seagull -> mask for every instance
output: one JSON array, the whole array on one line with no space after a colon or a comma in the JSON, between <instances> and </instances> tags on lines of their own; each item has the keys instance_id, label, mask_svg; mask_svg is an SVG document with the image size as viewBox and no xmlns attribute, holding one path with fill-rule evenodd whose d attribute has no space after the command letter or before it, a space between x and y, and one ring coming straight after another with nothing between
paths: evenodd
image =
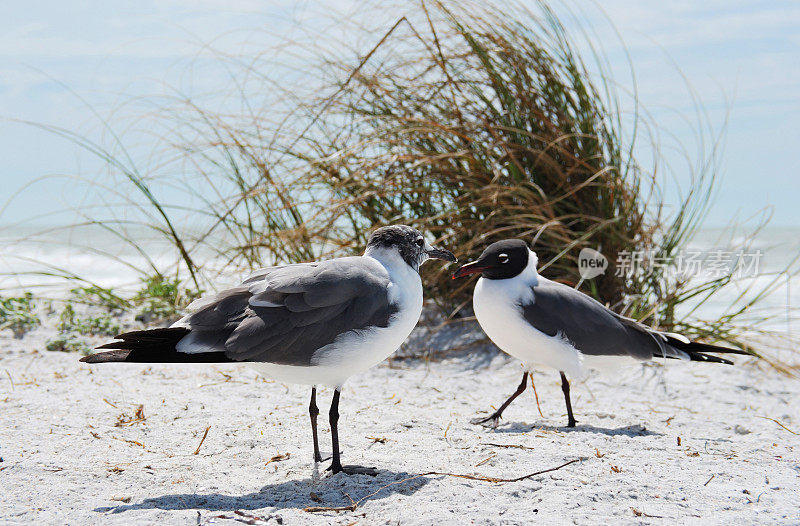
<instances>
[{"instance_id":1,"label":"seagull","mask_svg":"<svg viewBox=\"0 0 800 526\"><path fill-rule=\"evenodd\" d=\"M453 275L453 279L481 273L474 290L473 299L474 313L482 329L500 349L523 362L524 370L522 380L517 389L494 413L485 418L474 419L473 423L496 427L503 412L526 388L528 375L534 365L543 365L559 370L568 414L568 427L575 427L567 375L583 377L588 369L611 369L622 362L645 361L660 357L695 361L734 364L728 360L705 352L750 354L743 351L691 341L682 335L655 330L614 312L592 298L568 286L545 278L537 273L538 258L522 239L507 239L490 244L476 261L461 266Z\"/></svg>"},{"instance_id":2,"label":"seagull","mask_svg":"<svg viewBox=\"0 0 800 526\"><path fill-rule=\"evenodd\" d=\"M236 287L224 290L212 297L199 300L189 306L190 313L169 327L128 332L117 336L115 341L97 348L111 350L86 356L80 361L92 364L108 362L184 363L247 362L267 376L280 381L311 385L310 415L315 464L322 461L318 443L316 389L319 384L335 388L329 413L333 451L330 472L377 474L373 468L341 465L338 435L338 408L342 385L349 377L375 366L397 350L418 322L424 302L419 266L429 258L457 262L452 252L431 246L419 231L404 225L380 227L371 234L363 256L345 257L323 261L274 266L258 270Z\"/></svg>"}]
</instances>

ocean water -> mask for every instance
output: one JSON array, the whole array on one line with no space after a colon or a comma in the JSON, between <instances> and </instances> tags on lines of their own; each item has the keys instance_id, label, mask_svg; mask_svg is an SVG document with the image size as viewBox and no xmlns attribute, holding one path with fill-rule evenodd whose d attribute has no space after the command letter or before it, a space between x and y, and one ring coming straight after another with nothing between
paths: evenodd
<instances>
[{"instance_id":1,"label":"ocean water","mask_svg":"<svg viewBox=\"0 0 800 526\"><path fill-rule=\"evenodd\" d=\"M757 291L772 284L774 289L765 295L756 305L757 314L767 314L775 318L770 324L776 328L781 325L788 329L792 323L797 327L796 333L800 335L800 326L797 319L792 322L791 310L800 309L800 276L785 272L789 267L800 270L800 227L772 227L762 231L752 239L731 235L727 229L710 229L700 230L687 249L702 251L707 255L716 251L729 252L734 259L738 251L743 251L748 263L756 261L756 268L743 270L740 278L727 286L724 293L712 297L697 311L709 317L717 317L744 291L749 287L751 291Z\"/></svg>"},{"instance_id":2,"label":"ocean water","mask_svg":"<svg viewBox=\"0 0 800 526\"><path fill-rule=\"evenodd\" d=\"M185 265L180 265L180 255L173 245L156 232L143 228L129 229L126 234L137 246L123 240L118 236L101 227L92 226L69 230L40 227L0 227L0 294L8 296L29 290L49 298L63 298L69 294L70 289L80 285L80 281L63 279L65 275L80 278L83 282L123 291L139 290L143 276L153 274L151 269L156 268L167 276L174 276L179 269L182 277L189 278ZM199 262L207 262L208 273L203 284L206 289L236 281L236 276L246 270L229 265L224 268L206 248L191 251L192 257Z\"/></svg>"},{"instance_id":3,"label":"ocean water","mask_svg":"<svg viewBox=\"0 0 800 526\"><path fill-rule=\"evenodd\" d=\"M139 250L99 226L66 231L48 230L42 227L10 228L0 228L0 295L15 295L24 290L32 290L38 295L55 298L65 297L77 282L64 280L63 275L79 277L90 283L123 291L133 291L139 287L142 273L136 269L146 269L152 264L168 274L178 267L179 256L173 246L153 232L146 229L129 230L127 234L136 240ZM742 273L742 278L727 286L723 292L714 295L692 314L701 318L715 319L727 312L744 292L746 298L774 282L773 289L754 306L749 314L752 318L772 317L767 326L772 330L800 337L800 277L780 273L800 255L800 228L772 228L763 229L753 241L736 236L724 229L706 229L699 232L687 248L687 252L702 254L706 259L716 252L724 252L730 256L747 243L746 254L758 255L757 267ZM207 251L192 252L192 257L207 264L209 270L204 288L208 289L233 284L248 271L244 268L224 264ZM687 305L683 314L692 310L692 305Z\"/></svg>"}]
</instances>

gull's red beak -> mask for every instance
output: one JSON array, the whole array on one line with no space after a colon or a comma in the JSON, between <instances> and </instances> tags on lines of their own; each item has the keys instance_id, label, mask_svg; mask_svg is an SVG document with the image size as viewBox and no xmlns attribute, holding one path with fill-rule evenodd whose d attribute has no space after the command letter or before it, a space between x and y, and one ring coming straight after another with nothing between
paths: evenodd
<instances>
[{"instance_id":1,"label":"gull's red beak","mask_svg":"<svg viewBox=\"0 0 800 526\"><path fill-rule=\"evenodd\" d=\"M462 266L453 274L452 279L455 279L468 276L474 274L480 273L489 268L489 266L481 265L479 261L474 261L476 262L469 263Z\"/></svg>"}]
</instances>

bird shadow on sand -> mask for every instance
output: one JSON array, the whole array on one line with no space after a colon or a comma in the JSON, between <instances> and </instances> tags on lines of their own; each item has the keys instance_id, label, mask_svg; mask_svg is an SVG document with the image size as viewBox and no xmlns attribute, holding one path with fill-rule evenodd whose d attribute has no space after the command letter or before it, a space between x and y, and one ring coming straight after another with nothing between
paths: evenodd
<instances>
[{"instance_id":1,"label":"bird shadow on sand","mask_svg":"<svg viewBox=\"0 0 800 526\"><path fill-rule=\"evenodd\" d=\"M241 495L231 495L220 493L197 493L169 494L148 498L139 503L95 508L94 512L109 513L122 513L128 511L153 509L170 510L192 510L225 511L254 510L267 508L284 509L294 508L301 509L312 507L347 507L358 501L359 505L367 501L385 498L394 494L411 495L427 484L431 480L411 473L380 470L377 476L361 475L350 476L343 474L318 478L295 479L264 486L258 491Z\"/></svg>"},{"instance_id":2,"label":"bird shadow on sand","mask_svg":"<svg viewBox=\"0 0 800 526\"><path fill-rule=\"evenodd\" d=\"M571 433L583 433L602 434L608 436L626 436L630 437L649 436L662 436L664 434L649 430L644 426L639 424L615 428L608 428L598 427L587 424L579 424L574 427L543 425L533 425L522 422L508 422L497 427L494 431L500 433L525 433L538 430L548 432Z\"/></svg>"}]
</instances>

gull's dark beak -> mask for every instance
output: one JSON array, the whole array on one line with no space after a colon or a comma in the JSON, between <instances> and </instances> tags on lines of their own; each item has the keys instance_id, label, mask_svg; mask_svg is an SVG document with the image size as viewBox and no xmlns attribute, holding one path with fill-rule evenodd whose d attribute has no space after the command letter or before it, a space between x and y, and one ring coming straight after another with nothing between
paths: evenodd
<instances>
[{"instance_id":1,"label":"gull's dark beak","mask_svg":"<svg viewBox=\"0 0 800 526\"><path fill-rule=\"evenodd\" d=\"M475 261L462 266L453 274L452 279L455 279L468 276L474 274L478 274L491 267L485 265L480 261Z\"/></svg>"},{"instance_id":2,"label":"gull's dark beak","mask_svg":"<svg viewBox=\"0 0 800 526\"><path fill-rule=\"evenodd\" d=\"M442 260L451 262L456 263L457 259L454 254L447 250L431 247L426 249L426 253L429 258Z\"/></svg>"}]
</instances>

